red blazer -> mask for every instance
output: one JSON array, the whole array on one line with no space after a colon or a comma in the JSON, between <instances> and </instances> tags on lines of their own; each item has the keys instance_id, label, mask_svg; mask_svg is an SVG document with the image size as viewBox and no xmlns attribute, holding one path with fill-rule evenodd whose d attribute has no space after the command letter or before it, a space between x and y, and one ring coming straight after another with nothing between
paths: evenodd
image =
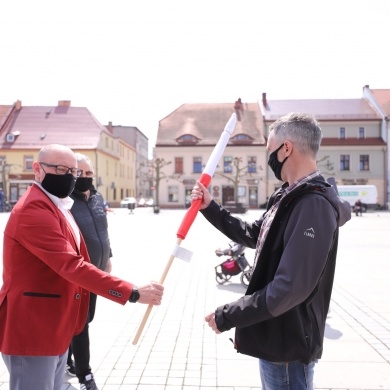
<instances>
[{"instance_id":1,"label":"red blazer","mask_svg":"<svg viewBox=\"0 0 390 390\"><path fill-rule=\"evenodd\" d=\"M14 207L4 232L3 258L3 285L0 291L0 352L11 355L38 356L53 356L63 354L68 348L73 335L80 333L86 322L89 300L89 291L122 304L126 303L132 291L131 284L100 270L91 264L84 241L82 237L79 251L72 230L63 214L37 185L32 185Z\"/></svg>"}]
</instances>

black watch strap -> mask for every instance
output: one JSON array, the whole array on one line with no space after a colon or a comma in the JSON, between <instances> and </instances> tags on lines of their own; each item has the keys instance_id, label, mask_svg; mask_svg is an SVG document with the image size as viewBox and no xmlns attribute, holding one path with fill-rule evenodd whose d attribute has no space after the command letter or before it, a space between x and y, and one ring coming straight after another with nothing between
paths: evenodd
<instances>
[{"instance_id":1,"label":"black watch strap","mask_svg":"<svg viewBox=\"0 0 390 390\"><path fill-rule=\"evenodd\" d=\"M139 291L138 290L136 286L133 286L133 289L129 299L129 302L134 303L136 303L140 297Z\"/></svg>"}]
</instances>

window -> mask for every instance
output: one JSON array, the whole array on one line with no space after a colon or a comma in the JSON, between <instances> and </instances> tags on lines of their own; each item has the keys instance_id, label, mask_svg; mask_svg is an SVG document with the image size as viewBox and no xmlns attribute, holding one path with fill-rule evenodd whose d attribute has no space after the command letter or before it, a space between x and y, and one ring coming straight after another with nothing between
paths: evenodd
<instances>
[{"instance_id":1,"label":"window","mask_svg":"<svg viewBox=\"0 0 390 390\"><path fill-rule=\"evenodd\" d=\"M365 137L365 128L363 127L359 127L359 131L358 136L359 139L364 139Z\"/></svg>"},{"instance_id":2,"label":"window","mask_svg":"<svg viewBox=\"0 0 390 390\"><path fill-rule=\"evenodd\" d=\"M340 133L339 131L340 136L339 134L340 139L345 139L346 137L346 132L345 127L340 127Z\"/></svg>"},{"instance_id":3,"label":"window","mask_svg":"<svg viewBox=\"0 0 390 390\"><path fill-rule=\"evenodd\" d=\"M248 173L256 173L256 157L254 156L249 156L248 159Z\"/></svg>"},{"instance_id":4,"label":"window","mask_svg":"<svg viewBox=\"0 0 390 390\"><path fill-rule=\"evenodd\" d=\"M239 144L244 144L251 143L253 142L253 138L245 134L237 134L237 135L231 138L230 140L232 143Z\"/></svg>"},{"instance_id":5,"label":"window","mask_svg":"<svg viewBox=\"0 0 390 390\"><path fill-rule=\"evenodd\" d=\"M183 172L183 158L181 157L175 157L175 170L174 172L178 174L182 174Z\"/></svg>"},{"instance_id":6,"label":"window","mask_svg":"<svg viewBox=\"0 0 390 390\"><path fill-rule=\"evenodd\" d=\"M178 186L168 186L168 201L171 202L178 202Z\"/></svg>"},{"instance_id":7,"label":"window","mask_svg":"<svg viewBox=\"0 0 390 390\"><path fill-rule=\"evenodd\" d=\"M195 136L188 134L184 134L186 135L183 135L176 140L179 144L196 144L197 142L197 138Z\"/></svg>"},{"instance_id":8,"label":"window","mask_svg":"<svg viewBox=\"0 0 390 390\"><path fill-rule=\"evenodd\" d=\"M200 157L194 157L193 160L193 173L201 173L202 171L202 158Z\"/></svg>"},{"instance_id":9,"label":"window","mask_svg":"<svg viewBox=\"0 0 390 390\"><path fill-rule=\"evenodd\" d=\"M24 170L27 171L32 171L33 169L33 156L24 156Z\"/></svg>"},{"instance_id":10,"label":"window","mask_svg":"<svg viewBox=\"0 0 390 390\"><path fill-rule=\"evenodd\" d=\"M359 167L360 171L369 171L369 155L360 155L359 163Z\"/></svg>"},{"instance_id":11,"label":"window","mask_svg":"<svg viewBox=\"0 0 390 390\"><path fill-rule=\"evenodd\" d=\"M242 197L246 195L246 187L244 186L238 186L237 191L237 195L240 197Z\"/></svg>"},{"instance_id":12,"label":"window","mask_svg":"<svg viewBox=\"0 0 390 390\"><path fill-rule=\"evenodd\" d=\"M340 171L349 171L350 169L350 156L348 155L341 155L340 158Z\"/></svg>"},{"instance_id":13,"label":"window","mask_svg":"<svg viewBox=\"0 0 390 390\"><path fill-rule=\"evenodd\" d=\"M232 157L230 156L228 157L224 157L224 173L232 173Z\"/></svg>"}]
</instances>

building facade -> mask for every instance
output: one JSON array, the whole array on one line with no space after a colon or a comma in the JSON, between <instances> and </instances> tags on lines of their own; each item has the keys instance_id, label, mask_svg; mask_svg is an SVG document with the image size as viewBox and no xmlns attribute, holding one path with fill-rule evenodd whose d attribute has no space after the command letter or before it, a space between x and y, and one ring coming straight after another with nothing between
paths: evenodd
<instances>
[{"instance_id":1,"label":"building facade","mask_svg":"<svg viewBox=\"0 0 390 390\"><path fill-rule=\"evenodd\" d=\"M390 137L390 89L370 89L369 85L363 86L363 97L368 100L379 113L381 117L381 137L385 140L387 149L385 165L387 172L386 180L387 182L385 194L387 204L387 208L390 209L390 152L388 146L387 147Z\"/></svg>"},{"instance_id":2,"label":"building facade","mask_svg":"<svg viewBox=\"0 0 390 390\"><path fill-rule=\"evenodd\" d=\"M266 198L265 161L265 140L263 136L262 120L259 105L255 103L242 103L240 99L234 104L185 104L159 122L159 126L156 145L153 158L167 163L159 174L155 187L158 191L158 201L161 207L176 208L188 207L190 203L190 194L193 186L199 178L232 112L236 112L238 121L223 155L218 164L210 186L211 193L221 203L237 202L245 204L252 208L257 208Z\"/></svg>"},{"instance_id":3,"label":"building facade","mask_svg":"<svg viewBox=\"0 0 390 390\"><path fill-rule=\"evenodd\" d=\"M139 198L148 198L152 196L151 189L152 186L148 177L148 147L149 149L148 139L137 127L129 126L114 125L110 122L106 127L111 134L115 137L126 142L134 148L136 152L135 155L136 160L135 163L135 194L133 195L126 194L125 196L133 196Z\"/></svg>"},{"instance_id":4,"label":"building facade","mask_svg":"<svg viewBox=\"0 0 390 390\"><path fill-rule=\"evenodd\" d=\"M325 177L334 177L338 185L367 184L372 184L376 186L378 191L378 203L383 206L387 201L387 170L386 166L387 144L382 128L382 118L378 112L367 99L321 99L299 100L268 100L264 92L260 104L263 115L265 131L268 135L269 127L277 118L290 112L299 112L311 114L319 121L323 136L320 150L318 156L318 166ZM268 196L281 184L273 176L268 168Z\"/></svg>"},{"instance_id":5,"label":"building facade","mask_svg":"<svg viewBox=\"0 0 390 390\"><path fill-rule=\"evenodd\" d=\"M318 158L318 166L325 178L334 177L337 184L374 184L378 190L378 204L384 206L388 200L388 176L387 137L384 130L383 117L367 98L354 99L268 100L264 92L258 103L242 103L240 99L234 104L185 104L160 121L154 155L154 160L165 161L164 166L159 173L157 189L160 207L188 207L190 203L190 191L200 175L224 127L232 112L236 111L239 120L216 170L209 189L214 198L222 204L227 205L232 201L246 204L249 208L256 208L265 203L269 197L281 184L274 176L267 163L269 156L265 147L270 125L278 118L291 112L302 112L314 115L320 123L323 133L323 138Z\"/></svg>"},{"instance_id":6,"label":"building facade","mask_svg":"<svg viewBox=\"0 0 390 390\"><path fill-rule=\"evenodd\" d=\"M0 106L0 150L1 184L6 199L11 203L15 203L33 182L34 178L32 163L37 160L39 151L43 146L55 143L68 146L73 150L87 155L92 160L95 171L94 184L113 208L118 205L123 196L135 196L135 182L136 152L134 148L122 139L116 137L97 121L95 117L85 107L71 107L71 101L59 101L57 106L23 106L18 100L13 106Z\"/></svg>"}]
</instances>

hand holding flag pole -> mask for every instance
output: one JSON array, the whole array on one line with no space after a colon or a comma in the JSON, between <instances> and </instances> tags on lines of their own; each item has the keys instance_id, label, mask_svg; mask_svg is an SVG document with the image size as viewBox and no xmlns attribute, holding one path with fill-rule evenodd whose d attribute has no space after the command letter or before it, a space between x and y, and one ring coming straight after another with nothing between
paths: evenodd
<instances>
[{"instance_id":1,"label":"hand holding flag pole","mask_svg":"<svg viewBox=\"0 0 390 390\"><path fill-rule=\"evenodd\" d=\"M184 240L199 210L202 200L200 199L192 202L190 207L187 211L177 232L177 241L174 249L167 263L163 273L159 281L160 284L163 284L173 261L175 257L179 257L188 260L189 252L182 248L180 248L181 241ZM199 180L205 187L209 186L219 160L220 160L236 124L236 115L234 112L225 126L224 130L221 135L218 142L214 148L203 171ZM141 335L153 307L153 305L148 305L147 309L141 322L132 344L136 345Z\"/></svg>"}]
</instances>

